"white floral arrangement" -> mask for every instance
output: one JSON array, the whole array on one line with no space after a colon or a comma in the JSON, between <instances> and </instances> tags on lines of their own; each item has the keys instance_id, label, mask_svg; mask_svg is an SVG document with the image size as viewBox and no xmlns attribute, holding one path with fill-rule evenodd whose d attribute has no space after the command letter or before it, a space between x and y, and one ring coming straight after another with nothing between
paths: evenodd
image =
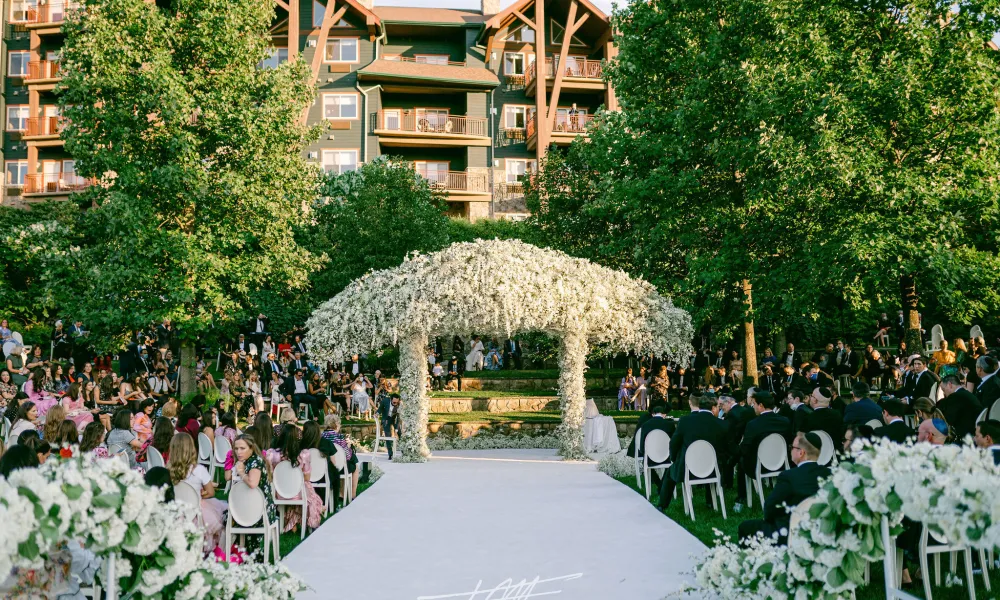
<instances>
[{"instance_id":1,"label":"white floral arrangement","mask_svg":"<svg viewBox=\"0 0 1000 600\"><path fill-rule=\"evenodd\" d=\"M437 436L429 439L428 444L432 450L483 450L506 449L556 449L560 447L561 441L557 436L549 434L538 435L512 434L507 435L495 432L481 431L474 435L464 439L458 436Z\"/></svg>"},{"instance_id":2,"label":"white floral arrangement","mask_svg":"<svg viewBox=\"0 0 1000 600\"><path fill-rule=\"evenodd\" d=\"M516 240L479 240L469 243L456 243L436 253L410 255L399 267L369 273L351 283L342 292L316 309L306 324L311 353L317 361L341 361L353 355L378 351L387 346L399 345L402 432L398 460L420 462L429 457L426 434L428 400L424 384L427 373L426 356L422 356L430 338L455 334L510 337L537 330L560 338L560 396L564 421L559 431L561 454L570 459L587 458L583 451L584 378L588 349L595 344L607 345L608 350L677 359L688 356L693 332L690 315L674 305L648 282L551 249L544 249Z\"/></svg>"},{"instance_id":3,"label":"white floral arrangement","mask_svg":"<svg viewBox=\"0 0 1000 600\"><path fill-rule=\"evenodd\" d=\"M384 474L384 470L375 462L370 462L370 466L368 483L373 484L379 480Z\"/></svg>"},{"instance_id":4,"label":"white floral arrangement","mask_svg":"<svg viewBox=\"0 0 1000 600\"><path fill-rule=\"evenodd\" d=\"M846 600L853 597L856 589L863 583L864 563L881 560L885 553L880 528L884 516L897 536L903 516L924 524L957 545L989 549L1000 546L1000 502L996 501L1000 482L1000 469L987 452L970 446L898 445L882 439L878 444L856 443L856 461L839 463L821 486L814 502L791 529L788 546L778 546L773 539L755 539L749 549L725 540L707 552L694 571L698 589L711 595L729 600L784 599Z\"/></svg>"},{"instance_id":5,"label":"white floral arrangement","mask_svg":"<svg viewBox=\"0 0 1000 600\"><path fill-rule=\"evenodd\" d=\"M621 479L635 476L635 465L634 458L627 455L626 450L622 450L616 453L608 454L601 456L598 462L598 470L615 479ZM627 447L628 441L622 446Z\"/></svg>"},{"instance_id":6,"label":"white floral arrangement","mask_svg":"<svg viewBox=\"0 0 1000 600\"><path fill-rule=\"evenodd\" d=\"M114 557L115 577L123 596L135 598L171 597L186 600L244 598L292 599L305 586L282 565L239 564L217 564L202 557L204 532L194 524L195 508L181 502L163 503L163 490L146 485L142 477L120 460L80 457L77 448L62 450L75 456L49 460L37 469L18 469L7 478L0 477L0 573L35 571L44 572L53 557L74 540L99 558ZM108 564L106 559L100 574L107 588Z\"/></svg>"}]
</instances>

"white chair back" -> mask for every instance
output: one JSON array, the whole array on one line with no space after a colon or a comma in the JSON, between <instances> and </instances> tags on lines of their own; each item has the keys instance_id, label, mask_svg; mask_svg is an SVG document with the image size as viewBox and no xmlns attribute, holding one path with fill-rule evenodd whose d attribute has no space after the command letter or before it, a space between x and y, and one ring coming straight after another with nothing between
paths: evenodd
<instances>
[{"instance_id":1,"label":"white chair back","mask_svg":"<svg viewBox=\"0 0 1000 600\"><path fill-rule=\"evenodd\" d=\"M789 536L792 536L795 531L798 524L801 520L808 512L812 505L816 503L818 499L814 496L805 499L796 506L792 511L790 515L789 532Z\"/></svg>"},{"instance_id":2,"label":"white chair back","mask_svg":"<svg viewBox=\"0 0 1000 600\"><path fill-rule=\"evenodd\" d=\"M929 396L930 399L937 403L941 398L938 396L943 396L943 392L939 389L939 385L936 381L932 386Z\"/></svg>"},{"instance_id":3,"label":"white chair back","mask_svg":"<svg viewBox=\"0 0 1000 600\"><path fill-rule=\"evenodd\" d=\"M944 339L943 331L943 327L939 324L932 327L932 349L936 351L941 350L941 343Z\"/></svg>"},{"instance_id":4,"label":"white chair back","mask_svg":"<svg viewBox=\"0 0 1000 600\"><path fill-rule=\"evenodd\" d=\"M666 462L669 458L670 439L668 434L662 430L656 429L649 432L644 439L644 453L648 463L661 463Z\"/></svg>"},{"instance_id":5,"label":"white chair back","mask_svg":"<svg viewBox=\"0 0 1000 600\"><path fill-rule=\"evenodd\" d=\"M787 445L785 440L779 433L772 433L763 439L758 448L758 459L760 466L770 471L774 471L787 466Z\"/></svg>"},{"instance_id":6,"label":"white chair back","mask_svg":"<svg viewBox=\"0 0 1000 600\"><path fill-rule=\"evenodd\" d=\"M280 497L284 499L291 499L298 495L302 492L303 482L303 475L301 470L297 467L293 467L289 461L282 461L273 469L273 491Z\"/></svg>"},{"instance_id":7,"label":"white chair back","mask_svg":"<svg viewBox=\"0 0 1000 600\"><path fill-rule=\"evenodd\" d=\"M313 448L309 450L310 458L310 482L313 483L322 481L327 477L328 465L326 458L324 458L318 449Z\"/></svg>"},{"instance_id":8,"label":"white chair back","mask_svg":"<svg viewBox=\"0 0 1000 600\"><path fill-rule=\"evenodd\" d=\"M990 409L988 419L1000 420L1000 401L996 402L995 401L993 405Z\"/></svg>"},{"instance_id":9,"label":"white chair back","mask_svg":"<svg viewBox=\"0 0 1000 600\"><path fill-rule=\"evenodd\" d=\"M987 414L989 409L983 409L983 410L979 415L976 420L977 425L981 422L985 421L987 418ZM9 428L9 422L8 424L8 430Z\"/></svg>"},{"instance_id":10,"label":"white chair back","mask_svg":"<svg viewBox=\"0 0 1000 600\"><path fill-rule=\"evenodd\" d=\"M205 433L199 433L198 438L198 447L199 461L211 461L213 450L211 441Z\"/></svg>"},{"instance_id":11,"label":"white chair back","mask_svg":"<svg viewBox=\"0 0 1000 600\"><path fill-rule=\"evenodd\" d=\"M265 498L260 488L251 488L244 482L238 482L232 486L228 499L229 513L235 522L242 527L252 527L263 517L265 509Z\"/></svg>"},{"instance_id":12,"label":"white chair back","mask_svg":"<svg viewBox=\"0 0 1000 600\"><path fill-rule=\"evenodd\" d=\"M336 446L337 451L333 457L333 463L335 468L340 472L345 472L347 465L346 453L344 452L343 448Z\"/></svg>"},{"instance_id":13,"label":"white chair back","mask_svg":"<svg viewBox=\"0 0 1000 600\"><path fill-rule=\"evenodd\" d=\"M219 466L224 466L228 454L232 448L229 439L223 436L217 435L215 439L215 446L214 451L216 464Z\"/></svg>"},{"instance_id":14,"label":"white chair back","mask_svg":"<svg viewBox=\"0 0 1000 600\"><path fill-rule=\"evenodd\" d=\"M707 440L699 440L694 442L689 446L684 455L684 462L686 470L696 478L702 479L708 477L716 471L717 463L717 456L714 448Z\"/></svg>"},{"instance_id":15,"label":"white chair back","mask_svg":"<svg viewBox=\"0 0 1000 600\"><path fill-rule=\"evenodd\" d=\"M15 331L10 334L12 335L11 336L12 340L23 346L24 344L23 338L21 333L16 331Z\"/></svg>"},{"instance_id":16,"label":"white chair back","mask_svg":"<svg viewBox=\"0 0 1000 600\"><path fill-rule=\"evenodd\" d=\"M165 465L162 455L156 448L151 445L148 446L146 451L147 461L147 470L156 467L164 467Z\"/></svg>"},{"instance_id":17,"label":"white chair back","mask_svg":"<svg viewBox=\"0 0 1000 600\"><path fill-rule=\"evenodd\" d=\"M186 503L201 510L201 498L199 493L189 484L183 481L181 481L174 486L174 495L176 500Z\"/></svg>"},{"instance_id":18,"label":"white chair back","mask_svg":"<svg viewBox=\"0 0 1000 600\"><path fill-rule=\"evenodd\" d=\"M824 466L828 465L832 462L835 452L834 442L830 434L822 430L814 430L812 433L816 434L820 439L822 443L818 460L818 464Z\"/></svg>"},{"instance_id":19,"label":"white chair back","mask_svg":"<svg viewBox=\"0 0 1000 600\"><path fill-rule=\"evenodd\" d=\"M17 343L13 341L8 341L3 344L3 352L5 358L9 356L13 353L14 348L17 347Z\"/></svg>"},{"instance_id":20,"label":"white chair back","mask_svg":"<svg viewBox=\"0 0 1000 600\"><path fill-rule=\"evenodd\" d=\"M249 343L249 352L251 356L257 356L258 352L257 346L253 343Z\"/></svg>"},{"instance_id":21,"label":"white chair back","mask_svg":"<svg viewBox=\"0 0 1000 600\"><path fill-rule=\"evenodd\" d=\"M984 337L981 327L975 324L970 330L970 338Z\"/></svg>"},{"instance_id":22,"label":"white chair back","mask_svg":"<svg viewBox=\"0 0 1000 600\"><path fill-rule=\"evenodd\" d=\"M876 429L884 426L884 422L880 419L872 419L866 423L867 426Z\"/></svg>"}]
</instances>

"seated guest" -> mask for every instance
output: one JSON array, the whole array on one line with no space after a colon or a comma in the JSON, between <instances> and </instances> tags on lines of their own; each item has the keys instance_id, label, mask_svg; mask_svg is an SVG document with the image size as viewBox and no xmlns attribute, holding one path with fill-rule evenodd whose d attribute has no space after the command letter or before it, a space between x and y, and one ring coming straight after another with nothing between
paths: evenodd
<instances>
[{"instance_id":1,"label":"seated guest","mask_svg":"<svg viewBox=\"0 0 1000 600\"><path fill-rule=\"evenodd\" d=\"M357 486L360 474L357 468L358 459L347 437L340 432L341 426L341 418L337 415L327 415L324 424L324 430L321 434L322 439L330 442L343 449L347 458L347 472L351 474L351 483L353 492L356 494ZM335 469L330 471L333 476L330 483L333 483L332 479L339 477ZM340 489L336 487L332 489ZM333 453L336 452L334 448Z\"/></svg>"},{"instance_id":2,"label":"seated guest","mask_svg":"<svg viewBox=\"0 0 1000 600\"><path fill-rule=\"evenodd\" d=\"M975 439L975 443L977 447L991 451L995 464L1000 465L1000 421L991 419L978 423Z\"/></svg>"},{"instance_id":3,"label":"seated guest","mask_svg":"<svg viewBox=\"0 0 1000 600\"><path fill-rule=\"evenodd\" d=\"M652 407L652 417L644 422L637 430L627 450L627 456L635 456L636 446L638 444L638 456L644 456L644 441L646 436L653 430L661 430L667 433L668 436L672 436L676 428L674 420L667 417L668 412L665 406L660 403ZM654 471L653 474L658 484L659 476L657 471Z\"/></svg>"},{"instance_id":4,"label":"seated guest","mask_svg":"<svg viewBox=\"0 0 1000 600\"><path fill-rule=\"evenodd\" d=\"M806 378L799 374L794 366L785 364L783 368L784 376L781 381L781 390L779 395L774 397L780 397L793 389L797 389L804 392L811 392L813 386L810 385Z\"/></svg>"},{"instance_id":5,"label":"seated guest","mask_svg":"<svg viewBox=\"0 0 1000 600\"><path fill-rule=\"evenodd\" d=\"M865 424L873 420L882 420L882 413L877 404L868 397L870 392L870 386L864 382L857 382L851 386L851 393L852 397L851 401L846 407L844 413L844 423L848 425Z\"/></svg>"},{"instance_id":6,"label":"seated guest","mask_svg":"<svg viewBox=\"0 0 1000 600\"><path fill-rule=\"evenodd\" d=\"M201 507L205 530L204 551L211 551L219 544L225 525L224 514L228 507L227 502L215 498L216 485L206 467L198 462L198 453L191 436L184 431L175 434L170 444L169 459L166 466L170 474L171 483L175 486L183 482L191 486L201 497Z\"/></svg>"},{"instance_id":7,"label":"seated guest","mask_svg":"<svg viewBox=\"0 0 1000 600\"><path fill-rule=\"evenodd\" d=\"M660 486L658 507L665 512L668 508L677 484L683 482L685 477L685 454L692 443L701 440L708 441L715 450L717 458L724 457L726 428L722 421L717 418L718 404L713 397L701 395L692 395L688 401L692 412L678 420L675 432L670 441L670 457L672 464L669 470L663 478Z\"/></svg>"},{"instance_id":8,"label":"seated guest","mask_svg":"<svg viewBox=\"0 0 1000 600\"><path fill-rule=\"evenodd\" d=\"M169 460L169 446L175 432L174 427L170 420L165 417L158 417L154 423L151 437L145 441L136 455L137 462L148 462L147 451L150 446L160 452L161 456L165 462Z\"/></svg>"},{"instance_id":9,"label":"seated guest","mask_svg":"<svg viewBox=\"0 0 1000 600\"><path fill-rule=\"evenodd\" d=\"M141 449L142 445L131 428L132 412L127 408L122 408L117 411L112 418L112 430L108 433L106 441L110 455L124 454L128 460L130 468L136 468L136 451Z\"/></svg>"},{"instance_id":10,"label":"seated guest","mask_svg":"<svg viewBox=\"0 0 1000 600\"><path fill-rule=\"evenodd\" d=\"M741 471L737 474L738 496L745 503L746 495L745 475L755 473L756 469L758 447L764 438L774 433L778 433L787 440L793 436L791 421L775 413L775 398L767 392L757 391L751 401L751 405L757 416L747 424L743 439L739 447Z\"/></svg>"},{"instance_id":11,"label":"seated guest","mask_svg":"<svg viewBox=\"0 0 1000 600\"><path fill-rule=\"evenodd\" d=\"M857 440L870 440L873 433L873 429L866 425L853 425L845 428L842 452L842 458L851 454L853 443Z\"/></svg>"},{"instance_id":12,"label":"seated guest","mask_svg":"<svg viewBox=\"0 0 1000 600\"><path fill-rule=\"evenodd\" d=\"M940 387L945 397L937 403L937 407L941 412L945 419L954 430L956 437L961 440L970 435L976 435L976 420L984 408L975 395L964 387L956 375L948 375L942 379Z\"/></svg>"},{"instance_id":13,"label":"seated guest","mask_svg":"<svg viewBox=\"0 0 1000 600\"><path fill-rule=\"evenodd\" d=\"M39 419L38 411L33 402L29 401L23 401L18 405L17 418L13 422L12 426L7 436L9 440L16 440L21 433L28 430L37 430Z\"/></svg>"},{"instance_id":14,"label":"seated guest","mask_svg":"<svg viewBox=\"0 0 1000 600\"><path fill-rule=\"evenodd\" d=\"M265 459L269 461L272 471L282 462L287 460L292 466L300 469L303 477L303 488L305 488L308 505L307 523L308 527L313 529L318 528L322 521L325 510L325 506L315 489L307 483L311 476L311 457L308 449L302 447L300 439L301 435L299 428L292 424L285 424L277 440L276 449L264 452ZM300 507L288 506L285 510L284 532L294 531L300 525L302 518L302 511ZM292 498L275 497L286 500L301 499L301 494L297 494Z\"/></svg>"},{"instance_id":15,"label":"seated guest","mask_svg":"<svg viewBox=\"0 0 1000 600\"><path fill-rule=\"evenodd\" d=\"M843 416L836 410L831 408L831 389L824 387L818 387L809 397L809 403L813 410L803 421L803 423L796 431L814 431L821 430L830 435L836 447L840 447L843 443L844 429Z\"/></svg>"},{"instance_id":16,"label":"seated guest","mask_svg":"<svg viewBox=\"0 0 1000 600\"><path fill-rule=\"evenodd\" d=\"M151 487L164 488L164 502L173 502L174 498L174 490L171 482L170 473L166 467L153 467L147 471L144 477L145 483Z\"/></svg>"},{"instance_id":17,"label":"seated guest","mask_svg":"<svg viewBox=\"0 0 1000 600\"><path fill-rule=\"evenodd\" d=\"M814 432L800 433L794 438L791 450L792 461L796 466L781 473L777 478L774 488L767 497L764 506L764 518L744 521L739 526L739 539L744 539L760 533L767 537L779 534L779 544L787 543L787 530L789 526L791 509L818 492L820 480L830 475L830 469L817 463L820 452L821 440Z\"/></svg>"},{"instance_id":18,"label":"seated guest","mask_svg":"<svg viewBox=\"0 0 1000 600\"><path fill-rule=\"evenodd\" d=\"M805 431L804 422L812 412L811 408L803 402L805 395L801 390L796 389L792 389L785 395L785 401L779 409L779 414L788 419L792 423L793 431Z\"/></svg>"},{"instance_id":19,"label":"seated guest","mask_svg":"<svg viewBox=\"0 0 1000 600\"><path fill-rule=\"evenodd\" d=\"M14 445L5 451L0 459L0 475L7 479L13 471L25 468L35 468L39 466L38 458L33 449L26 446L18 445Z\"/></svg>"},{"instance_id":20,"label":"seated guest","mask_svg":"<svg viewBox=\"0 0 1000 600\"><path fill-rule=\"evenodd\" d=\"M873 435L876 438L887 438L896 443L902 444L915 435L913 429L906 425L904 418L906 414L907 406L901 402L894 400L890 400L883 403L883 412L882 419L887 425L878 428L874 430Z\"/></svg>"},{"instance_id":21,"label":"seated guest","mask_svg":"<svg viewBox=\"0 0 1000 600\"><path fill-rule=\"evenodd\" d=\"M927 442L933 445L942 445L946 443L950 434L949 426L944 420L935 418L936 419L928 419L922 422L918 428L917 437L917 442Z\"/></svg>"},{"instance_id":22,"label":"seated guest","mask_svg":"<svg viewBox=\"0 0 1000 600\"><path fill-rule=\"evenodd\" d=\"M720 396L718 404L723 413L723 423L725 427L725 437L724 450L719 459L724 488L731 489L733 481L733 473L739 457L739 445L743 437L747 424L756 416L753 409L737 402L735 398L728 396ZM749 388L748 396L755 392L755 388Z\"/></svg>"},{"instance_id":23,"label":"seated guest","mask_svg":"<svg viewBox=\"0 0 1000 600\"><path fill-rule=\"evenodd\" d=\"M917 398L912 404L912 408L918 424L925 420L936 418L947 421L942 412L937 407L936 403L929 398Z\"/></svg>"},{"instance_id":24,"label":"seated guest","mask_svg":"<svg viewBox=\"0 0 1000 600\"><path fill-rule=\"evenodd\" d=\"M779 376L775 375L772 366L769 364L765 364L763 368L763 373L760 378L760 383L758 387L776 396L780 395L780 392L782 388L781 379Z\"/></svg>"},{"instance_id":25,"label":"seated guest","mask_svg":"<svg viewBox=\"0 0 1000 600\"><path fill-rule=\"evenodd\" d=\"M196 444L201 429L201 425L199 418L201 415L197 406L193 402L187 404L182 407L177 418L176 427L176 431L180 433L188 433Z\"/></svg>"},{"instance_id":26,"label":"seated guest","mask_svg":"<svg viewBox=\"0 0 1000 600\"><path fill-rule=\"evenodd\" d=\"M902 396L909 399L914 399L922 397L929 397L937 376L932 372L927 369L925 360L921 356L916 356L910 361L911 371L911 375L901 392Z\"/></svg>"}]
</instances>

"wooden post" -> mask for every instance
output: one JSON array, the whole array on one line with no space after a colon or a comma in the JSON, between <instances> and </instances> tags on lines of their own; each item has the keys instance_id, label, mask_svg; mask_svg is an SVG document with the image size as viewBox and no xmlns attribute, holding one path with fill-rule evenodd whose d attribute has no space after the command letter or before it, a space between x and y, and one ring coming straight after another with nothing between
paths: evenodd
<instances>
[{"instance_id":1,"label":"wooden post","mask_svg":"<svg viewBox=\"0 0 1000 600\"><path fill-rule=\"evenodd\" d=\"M549 132L546 107L547 81L547 74L545 62L546 51L545 32L545 13L544 0L535 0L535 13L534 17L535 31L535 46L534 50L536 73L536 157L540 160L544 157L549 141Z\"/></svg>"},{"instance_id":2,"label":"wooden post","mask_svg":"<svg viewBox=\"0 0 1000 600\"><path fill-rule=\"evenodd\" d=\"M567 20L564 29L564 38L561 44L558 60L554 60L554 65L555 77L551 101L548 112L547 119L551 131L554 128L562 82L565 71L564 65L566 64L573 27L578 5L577 1L573 0L570 4ZM539 89L536 84L536 90Z\"/></svg>"},{"instance_id":3,"label":"wooden post","mask_svg":"<svg viewBox=\"0 0 1000 600\"><path fill-rule=\"evenodd\" d=\"M612 85L606 81L606 86L605 109L608 111L614 111L618 110L618 105L616 96ZM605 44L605 58L609 61L614 59L617 55L617 46L609 40Z\"/></svg>"},{"instance_id":4,"label":"wooden post","mask_svg":"<svg viewBox=\"0 0 1000 600\"><path fill-rule=\"evenodd\" d=\"M288 21L288 60L293 61L297 58L299 50L300 20L299 8L300 0L289 0Z\"/></svg>"},{"instance_id":5,"label":"wooden post","mask_svg":"<svg viewBox=\"0 0 1000 600\"><path fill-rule=\"evenodd\" d=\"M328 0L326 10L317 42L316 50L313 56L311 67L311 75L310 84L315 85L322 65L325 52L325 47L329 36L330 28L343 17L348 7L346 3L337 11L333 13L333 9L335 5L334 0ZM309 106L302 111L301 122L304 124L308 121Z\"/></svg>"},{"instance_id":6,"label":"wooden post","mask_svg":"<svg viewBox=\"0 0 1000 600\"><path fill-rule=\"evenodd\" d=\"M745 329L744 344L745 348L744 355L744 368L743 379L745 384L756 386L759 381L756 352L754 324L752 316L752 285L748 279L743 279L743 290L745 297L745 314L746 316L744 325Z\"/></svg>"}]
</instances>

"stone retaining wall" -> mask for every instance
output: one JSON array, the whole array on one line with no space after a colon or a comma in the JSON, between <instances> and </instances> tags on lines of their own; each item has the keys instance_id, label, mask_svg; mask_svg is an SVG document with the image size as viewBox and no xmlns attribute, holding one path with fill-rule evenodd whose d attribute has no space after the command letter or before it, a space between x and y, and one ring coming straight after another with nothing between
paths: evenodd
<instances>
[{"instance_id":1,"label":"stone retaining wall","mask_svg":"<svg viewBox=\"0 0 1000 600\"><path fill-rule=\"evenodd\" d=\"M517 434L539 435L548 434L554 435L559 424L558 422L530 423L512 421L495 423L485 422L432 422L428 424L428 437L443 436L467 438L471 437L482 431L496 432L504 435ZM343 426L344 432L359 440L375 437L375 424L352 424ZM634 435L636 424L632 423L616 423L619 437L630 437Z\"/></svg>"},{"instance_id":2,"label":"stone retaining wall","mask_svg":"<svg viewBox=\"0 0 1000 600\"><path fill-rule=\"evenodd\" d=\"M554 378L547 379L487 378L462 378L462 389L469 391L513 391L536 390L558 390L558 379ZM586 377L587 388L604 388L604 381L602 377Z\"/></svg>"},{"instance_id":3,"label":"stone retaining wall","mask_svg":"<svg viewBox=\"0 0 1000 600\"><path fill-rule=\"evenodd\" d=\"M560 409L559 399L555 396L525 396L517 397L473 398L469 397L431 397L429 412L434 413L455 413L478 412L482 411L494 413L515 412L535 412ZM593 398L600 411L614 410L617 402L615 398L605 397Z\"/></svg>"}]
</instances>

